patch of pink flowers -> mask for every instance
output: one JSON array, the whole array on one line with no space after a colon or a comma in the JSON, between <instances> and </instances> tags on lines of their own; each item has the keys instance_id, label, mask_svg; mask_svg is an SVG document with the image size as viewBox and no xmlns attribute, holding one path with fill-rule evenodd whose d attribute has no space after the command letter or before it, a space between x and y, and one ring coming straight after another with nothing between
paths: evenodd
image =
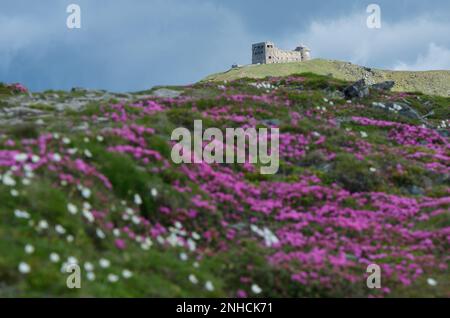
<instances>
[{"instance_id":1,"label":"patch of pink flowers","mask_svg":"<svg viewBox=\"0 0 450 318\"><path fill-rule=\"evenodd\" d=\"M16 93L28 93L28 89L23 85L19 83L12 83L14 84L10 84L6 86L11 90Z\"/></svg>"}]
</instances>

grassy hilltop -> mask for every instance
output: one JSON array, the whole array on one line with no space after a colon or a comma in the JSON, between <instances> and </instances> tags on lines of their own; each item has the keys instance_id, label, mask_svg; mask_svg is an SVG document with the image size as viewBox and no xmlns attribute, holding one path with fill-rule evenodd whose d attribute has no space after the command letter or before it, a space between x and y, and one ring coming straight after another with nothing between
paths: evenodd
<instances>
[{"instance_id":1,"label":"grassy hilltop","mask_svg":"<svg viewBox=\"0 0 450 318\"><path fill-rule=\"evenodd\" d=\"M420 93L391 92L371 89L366 97L350 99L342 94L349 82L320 74L330 73L349 79L360 78L340 69L343 63L317 60L302 64L268 65L242 68L208 78L227 82L205 81L188 86L159 88L141 92L121 94L94 90L49 91L30 94L20 85L0 85L0 297L23 296L103 297L107 296L180 297L334 297L450 296L449 276L450 224L450 147L449 138L450 98ZM276 175L260 175L258 165L224 164L174 164L171 159L171 132L180 125L192 130L194 119L203 119L203 127L280 127L280 169ZM80 265L82 272L82 289L67 289L65 267L71 263ZM367 289L366 284L366 267L374 263L381 267L382 289ZM448 89L425 82L412 84L405 79L397 89L422 90L432 93ZM440 84L448 85L448 72L424 72L414 76L441 78ZM404 73L373 71L384 80ZM288 76L301 69L316 72ZM273 77L275 68L281 77Z\"/></svg>"},{"instance_id":2,"label":"grassy hilltop","mask_svg":"<svg viewBox=\"0 0 450 318\"><path fill-rule=\"evenodd\" d=\"M214 81L233 80L244 77L259 79L269 76L286 76L306 72L310 72L321 75L331 75L338 79L349 81L355 81L365 77L370 82L380 82L390 80L396 81L393 91L406 92L420 92L433 95L450 96L450 70L417 72L407 71L397 71L381 70L359 66L347 62L319 59L314 59L309 61L277 64L250 65L230 70L226 72L210 75L204 81Z\"/></svg>"}]
</instances>

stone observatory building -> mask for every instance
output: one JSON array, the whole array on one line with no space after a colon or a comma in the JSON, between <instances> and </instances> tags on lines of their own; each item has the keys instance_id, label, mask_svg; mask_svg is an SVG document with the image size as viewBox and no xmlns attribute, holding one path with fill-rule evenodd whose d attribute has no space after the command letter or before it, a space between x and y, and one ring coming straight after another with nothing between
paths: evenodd
<instances>
[{"instance_id":1,"label":"stone observatory building","mask_svg":"<svg viewBox=\"0 0 450 318\"><path fill-rule=\"evenodd\" d=\"M282 50L276 47L273 42L265 42L257 43L252 45L252 64L267 64L280 63L295 62L306 61L311 59L311 53L310 49L303 45L298 46L294 51L290 51Z\"/></svg>"}]
</instances>

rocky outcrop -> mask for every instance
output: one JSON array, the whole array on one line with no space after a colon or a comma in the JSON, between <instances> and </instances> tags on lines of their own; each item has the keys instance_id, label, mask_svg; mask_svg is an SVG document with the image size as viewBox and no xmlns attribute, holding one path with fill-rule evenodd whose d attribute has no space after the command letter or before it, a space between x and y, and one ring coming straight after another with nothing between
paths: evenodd
<instances>
[{"instance_id":1,"label":"rocky outcrop","mask_svg":"<svg viewBox=\"0 0 450 318\"><path fill-rule=\"evenodd\" d=\"M359 98L363 98L369 96L369 87L364 79L362 79L348 86L343 90L344 94L347 99Z\"/></svg>"},{"instance_id":2,"label":"rocky outcrop","mask_svg":"<svg viewBox=\"0 0 450 318\"><path fill-rule=\"evenodd\" d=\"M358 81L350 85L344 89L344 93L346 98L350 99L355 98L363 98L369 96L370 90L385 91L390 91L395 85L395 81L386 81L370 85L368 84L366 79L364 77Z\"/></svg>"}]
</instances>

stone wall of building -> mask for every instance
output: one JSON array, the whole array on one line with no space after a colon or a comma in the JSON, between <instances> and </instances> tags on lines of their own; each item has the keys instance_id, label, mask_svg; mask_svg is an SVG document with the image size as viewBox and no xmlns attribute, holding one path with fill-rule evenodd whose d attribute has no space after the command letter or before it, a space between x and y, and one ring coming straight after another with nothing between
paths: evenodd
<instances>
[{"instance_id":1,"label":"stone wall of building","mask_svg":"<svg viewBox=\"0 0 450 318\"><path fill-rule=\"evenodd\" d=\"M298 46L294 51L290 51L282 50L276 47L273 42L265 42L257 43L252 45L252 64L269 64L278 63L297 62L309 60L311 57L310 50L306 47L302 45Z\"/></svg>"}]
</instances>

